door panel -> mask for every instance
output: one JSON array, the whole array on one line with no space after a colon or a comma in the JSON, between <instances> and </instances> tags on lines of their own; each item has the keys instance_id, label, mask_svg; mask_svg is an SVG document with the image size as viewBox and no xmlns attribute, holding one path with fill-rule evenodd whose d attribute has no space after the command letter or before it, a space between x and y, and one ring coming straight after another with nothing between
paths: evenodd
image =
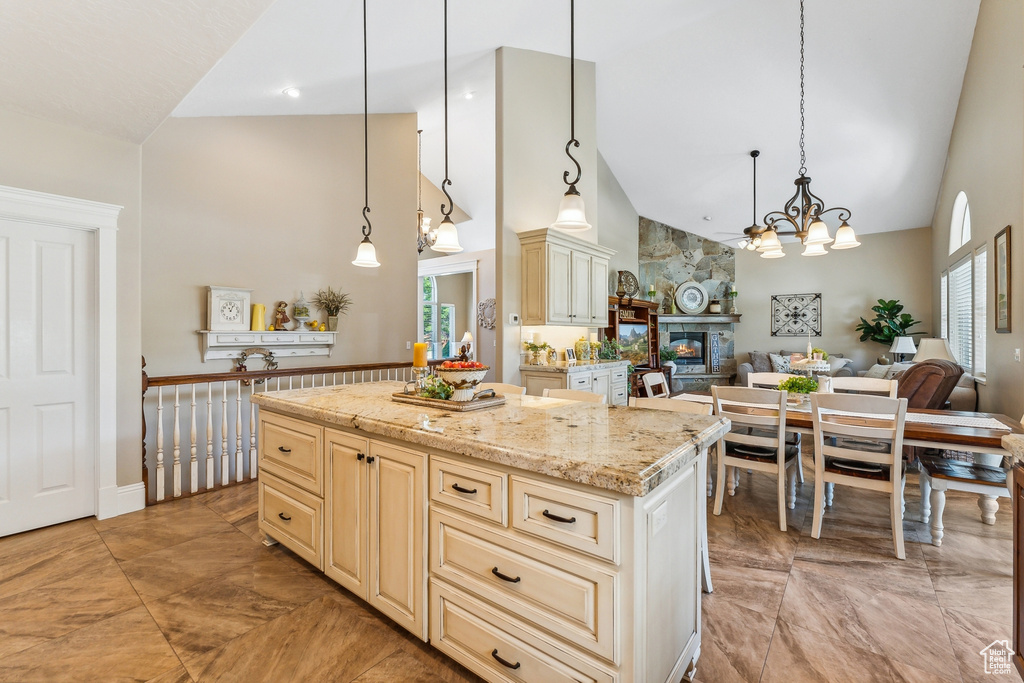
<instances>
[{"instance_id":1,"label":"door panel","mask_svg":"<svg viewBox=\"0 0 1024 683\"><path fill-rule=\"evenodd\" d=\"M585 253L573 252L572 257L572 304L570 314L574 324L588 326L591 322L591 296L592 292L591 273L591 257Z\"/></svg>"},{"instance_id":2,"label":"door panel","mask_svg":"<svg viewBox=\"0 0 1024 683\"><path fill-rule=\"evenodd\" d=\"M548 277L547 290L547 323L571 323L571 306L572 284L570 279L571 275L571 250L557 245L549 244L547 248L548 254L547 273Z\"/></svg>"},{"instance_id":3,"label":"door panel","mask_svg":"<svg viewBox=\"0 0 1024 683\"><path fill-rule=\"evenodd\" d=\"M325 433L329 471L328 496L329 506L328 511L325 574L364 600L368 598L368 583L366 579L368 570L368 507L367 496L368 466L366 462L368 442L329 428Z\"/></svg>"},{"instance_id":4,"label":"door panel","mask_svg":"<svg viewBox=\"0 0 1024 683\"><path fill-rule=\"evenodd\" d=\"M101 315L96 306L95 236L92 232L9 221L0 222L0 411L4 416L0 426L7 434L0 433L0 536L95 514L96 423L96 333Z\"/></svg>"}]
</instances>

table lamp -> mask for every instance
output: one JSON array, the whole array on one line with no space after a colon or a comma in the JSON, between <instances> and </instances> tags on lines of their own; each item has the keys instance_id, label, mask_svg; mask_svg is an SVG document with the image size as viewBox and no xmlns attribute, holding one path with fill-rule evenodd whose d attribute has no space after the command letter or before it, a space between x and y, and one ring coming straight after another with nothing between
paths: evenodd
<instances>
[{"instance_id":1,"label":"table lamp","mask_svg":"<svg viewBox=\"0 0 1024 683\"><path fill-rule=\"evenodd\" d=\"M901 336L895 338L889 350L892 354L898 354L899 358L898 362L903 362L904 356L907 354L913 354L917 352L917 349L912 338L907 336Z\"/></svg>"},{"instance_id":2,"label":"table lamp","mask_svg":"<svg viewBox=\"0 0 1024 683\"><path fill-rule=\"evenodd\" d=\"M473 338L470 332L466 331L460 342L461 346L460 351L460 356L466 356L465 360L468 360L469 355L472 353Z\"/></svg>"},{"instance_id":3,"label":"table lamp","mask_svg":"<svg viewBox=\"0 0 1024 683\"><path fill-rule=\"evenodd\" d=\"M926 360L937 359L948 360L953 362L957 362L953 354L950 346L947 340L942 338L925 338L920 340L918 350L913 359L914 363Z\"/></svg>"}]
</instances>

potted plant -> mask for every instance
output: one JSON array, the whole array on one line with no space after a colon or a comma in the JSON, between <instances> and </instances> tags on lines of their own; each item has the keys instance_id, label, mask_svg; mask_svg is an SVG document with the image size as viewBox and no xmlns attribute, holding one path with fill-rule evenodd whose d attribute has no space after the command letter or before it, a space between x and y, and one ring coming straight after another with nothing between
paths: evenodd
<instances>
[{"instance_id":1,"label":"potted plant","mask_svg":"<svg viewBox=\"0 0 1024 683\"><path fill-rule=\"evenodd\" d=\"M313 303L320 309L326 312L328 316L327 325L329 331L337 331L338 316L345 313L352 303L351 297L347 294L332 289L329 285L326 290L318 290L314 296Z\"/></svg>"},{"instance_id":2,"label":"potted plant","mask_svg":"<svg viewBox=\"0 0 1024 683\"><path fill-rule=\"evenodd\" d=\"M912 315L903 312L904 306L897 300L889 300L879 299L877 305L872 307L875 316L871 322L862 317L860 322L855 329L861 332L860 341L873 341L885 345L887 350L892 344L896 337L907 336L907 329L922 322L914 319Z\"/></svg>"},{"instance_id":3,"label":"potted plant","mask_svg":"<svg viewBox=\"0 0 1024 683\"><path fill-rule=\"evenodd\" d=\"M672 349L670 345L664 345L659 349L659 354L663 365L667 365L670 371L670 376L674 377L677 370L677 366L674 361L677 359L677 353Z\"/></svg>"},{"instance_id":4,"label":"potted plant","mask_svg":"<svg viewBox=\"0 0 1024 683\"><path fill-rule=\"evenodd\" d=\"M818 382L812 378L801 376L795 376L782 381L778 386L779 391L786 391L793 394L808 394L817 391L818 387Z\"/></svg>"}]
</instances>

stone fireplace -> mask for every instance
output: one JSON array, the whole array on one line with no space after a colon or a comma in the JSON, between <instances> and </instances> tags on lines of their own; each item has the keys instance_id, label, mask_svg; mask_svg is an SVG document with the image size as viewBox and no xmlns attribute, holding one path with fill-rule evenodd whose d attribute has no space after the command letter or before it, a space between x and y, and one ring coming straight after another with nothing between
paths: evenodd
<instances>
[{"instance_id":1,"label":"stone fireplace","mask_svg":"<svg viewBox=\"0 0 1024 683\"><path fill-rule=\"evenodd\" d=\"M735 376L737 364L734 355L734 324L739 322L739 315L725 314L669 315L663 314L659 317L659 336L678 357L673 361L663 361L664 366L674 362L675 372L672 377L671 388L672 393L695 391L708 391L712 385L730 385Z\"/></svg>"},{"instance_id":2,"label":"stone fireplace","mask_svg":"<svg viewBox=\"0 0 1024 683\"><path fill-rule=\"evenodd\" d=\"M706 332L684 331L674 331L670 330L668 346L676 353L675 365L705 365L707 360L706 352L708 346Z\"/></svg>"}]
</instances>

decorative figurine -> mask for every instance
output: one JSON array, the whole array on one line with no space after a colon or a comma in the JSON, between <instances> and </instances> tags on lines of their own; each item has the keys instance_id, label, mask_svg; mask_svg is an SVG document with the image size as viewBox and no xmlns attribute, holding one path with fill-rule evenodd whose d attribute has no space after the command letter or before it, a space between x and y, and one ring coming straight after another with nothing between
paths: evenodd
<instances>
[{"instance_id":1,"label":"decorative figurine","mask_svg":"<svg viewBox=\"0 0 1024 683\"><path fill-rule=\"evenodd\" d=\"M284 324L290 321L290 318L288 317L286 312L287 308L287 303L284 301L279 301L275 312L273 329L278 330L284 330Z\"/></svg>"},{"instance_id":2,"label":"decorative figurine","mask_svg":"<svg viewBox=\"0 0 1024 683\"><path fill-rule=\"evenodd\" d=\"M293 317L297 324L296 326L296 330L302 330L306 328L306 323L311 319L309 305L304 298L304 294L300 291L300 297L293 305Z\"/></svg>"}]
</instances>

